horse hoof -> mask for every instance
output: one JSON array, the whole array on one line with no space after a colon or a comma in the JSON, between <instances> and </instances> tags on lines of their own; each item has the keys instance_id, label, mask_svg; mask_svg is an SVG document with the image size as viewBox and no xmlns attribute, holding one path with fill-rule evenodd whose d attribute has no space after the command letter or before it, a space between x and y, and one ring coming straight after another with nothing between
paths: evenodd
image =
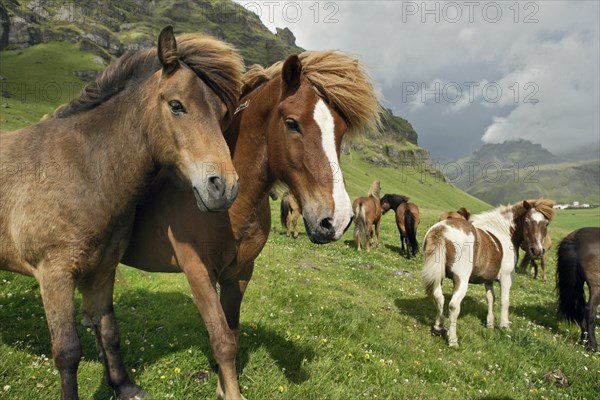
<instances>
[{"instance_id":1,"label":"horse hoof","mask_svg":"<svg viewBox=\"0 0 600 400\"><path fill-rule=\"evenodd\" d=\"M458 349L459 347L457 340L456 342L449 342L449 347L452 348Z\"/></svg>"},{"instance_id":2,"label":"horse hoof","mask_svg":"<svg viewBox=\"0 0 600 400\"><path fill-rule=\"evenodd\" d=\"M486 326L489 329L493 329L495 328L495 324L493 322L489 323L489 321Z\"/></svg>"},{"instance_id":3,"label":"horse hoof","mask_svg":"<svg viewBox=\"0 0 600 400\"><path fill-rule=\"evenodd\" d=\"M129 394L124 394L122 393L119 397L120 400L150 400L151 398L150 394L146 392L143 390L139 389L137 393L133 395Z\"/></svg>"},{"instance_id":4,"label":"horse hoof","mask_svg":"<svg viewBox=\"0 0 600 400\"><path fill-rule=\"evenodd\" d=\"M446 337L447 333L447 329L443 327L437 327L433 326L431 329L431 334L435 336Z\"/></svg>"}]
</instances>

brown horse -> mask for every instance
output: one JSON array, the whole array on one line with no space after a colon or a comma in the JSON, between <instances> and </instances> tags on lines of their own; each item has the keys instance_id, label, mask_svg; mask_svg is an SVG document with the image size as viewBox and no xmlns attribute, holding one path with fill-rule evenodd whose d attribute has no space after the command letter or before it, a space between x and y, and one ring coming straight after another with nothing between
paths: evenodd
<instances>
[{"instance_id":1,"label":"brown horse","mask_svg":"<svg viewBox=\"0 0 600 400\"><path fill-rule=\"evenodd\" d=\"M443 220L455 218L456 219L463 219L467 221L468 221L470 217L470 213L467 209L463 207L456 211L445 212L441 214L438 221L443 221Z\"/></svg>"},{"instance_id":2,"label":"brown horse","mask_svg":"<svg viewBox=\"0 0 600 400\"><path fill-rule=\"evenodd\" d=\"M171 26L159 33L158 48L136 53L128 53L113 63L73 101L59 110L55 116L35 125L1 135L0 159L2 163L0 201L0 268L34 277L38 279L52 341L52 354L61 379L61 399L78 399L77 370L82 353L75 322L74 290L78 288L82 294L82 312L93 325L100 358L105 365L109 384L118 392L120 399L143 398L145 394L128 376L120 355L118 328L113 309L112 297L116 267L126 247L134 219L136 203L163 166L173 171L181 178L180 188L191 197L193 210L224 210L233 202L237 188L237 178L221 128L228 110L233 112L241 85L242 69L241 58L230 47L214 39L198 35L185 35L176 42ZM228 175L206 168L217 165L229 171Z\"/></svg>"},{"instance_id":3,"label":"brown horse","mask_svg":"<svg viewBox=\"0 0 600 400\"><path fill-rule=\"evenodd\" d=\"M484 283L486 288L486 296L488 303L487 327L494 328L493 304L494 300L493 285L494 280L499 280L501 288L501 303L500 328L508 328L509 291L514 277L518 247L526 236L531 238L532 246L541 246L548 225L554 216L553 202L545 199L539 199L533 202L523 201L511 206L503 206L491 211L473 216L471 222L461 219L447 219L433 225L425 235L423 250L424 254L423 281L427 294L434 299L437 309L437 314L433 330L435 334L445 332L443 314L444 298L441 285L444 275L453 280L454 286L452 298L449 304L450 314L450 327L448 333L449 346L458 347L456 326L462 300L466 294L469 283Z\"/></svg>"},{"instance_id":4,"label":"brown horse","mask_svg":"<svg viewBox=\"0 0 600 400\"><path fill-rule=\"evenodd\" d=\"M297 239L299 236L297 225L297 221L302 212L300 205L293 194L287 192L283 194L281 202L280 213L282 226L286 228L287 236L290 237L291 233L290 231L293 224L293 238Z\"/></svg>"},{"instance_id":5,"label":"brown horse","mask_svg":"<svg viewBox=\"0 0 600 400\"><path fill-rule=\"evenodd\" d=\"M380 221L382 213L381 206L379 201L380 189L380 182L377 180L372 183L366 197L359 197L353 201L352 207L354 214L354 220L355 224L354 237L358 250L361 250L361 247L365 247L367 251L370 251L373 230L373 225L375 228L375 246L379 246L379 233Z\"/></svg>"},{"instance_id":6,"label":"brown horse","mask_svg":"<svg viewBox=\"0 0 600 400\"><path fill-rule=\"evenodd\" d=\"M416 236L417 229L420 222L419 208L413 203L408 203L408 197L401 195L387 194L380 200L383 214L391 209L395 210L396 224L400 234L401 246L402 252L405 253L407 258L411 258L411 253L414 258L418 250L418 244Z\"/></svg>"},{"instance_id":7,"label":"brown horse","mask_svg":"<svg viewBox=\"0 0 600 400\"><path fill-rule=\"evenodd\" d=\"M581 329L581 340L589 351L597 351L597 343L595 335L595 327L596 311L600 301L600 228L590 228L578 229L565 237L558 246L558 259L557 264L556 287L558 295L558 310L559 316L578 323ZM589 287L589 298L586 305L584 283Z\"/></svg>"},{"instance_id":8,"label":"brown horse","mask_svg":"<svg viewBox=\"0 0 600 400\"><path fill-rule=\"evenodd\" d=\"M283 181L297 197L302 209L307 235L314 243L325 243L340 239L350 223L352 215L351 205L338 162L341 142L345 134L360 133L365 126L375 126L380 109L371 83L358 60L338 52L326 51L291 55L283 62L266 69L256 66L246 73L241 105L225 135L232 150L234 165L240 176L240 193L228 213L200 214L193 209L193 197L165 180L138 208L132 239L123 260L125 264L149 271L185 272L200 313L208 328L213 355L219 366L218 397L230 399L241 399L235 365L239 328L240 304L253 272L255 260L265 245L272 225L268 195L277 180ZM220 297L216 290L216 283L220 285Z\"/></svg>"},{"instance_id":9,"label":"brown horse","mask_svg":"<svg viewBox=\"0 0 600 400\"><path fill-rule=\"evenodd\" d=\"M543 281L547 283L546 270L546 265L548 256L548 252L552 244L551 237L547 234L543 241L541 248L543 249L541 255L534 255L532 251L532 246L530 246L527 237L523 242L520 247L524 252L523 260L521 262L518 269L526 270L528 266L531 266L531 270L534 275L534 279L537 279L538 273L538 267L537 260L540 260L541 268L542 266Z\"/></svg>"}]
</instances>

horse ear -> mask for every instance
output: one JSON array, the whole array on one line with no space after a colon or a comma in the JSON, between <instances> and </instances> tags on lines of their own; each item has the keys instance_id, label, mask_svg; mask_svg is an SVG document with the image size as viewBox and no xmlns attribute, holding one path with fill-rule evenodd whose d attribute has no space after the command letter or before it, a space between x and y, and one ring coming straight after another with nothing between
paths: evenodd
<instances>
[{"instance_id":1,"label":"horse ear","mask_svg":"<svg viewBox=\"0 0 600 400\"><path fill-rule=\"evenodd\" d=\"M461 215L468 221L470 216L470 214L467 209L463 207L458 210L457 213Z\"/></svg>"},{"instance_id":2,"label":"horse ear","mask_svg":"<svg viewBox=\"0 0 600 400\"><path fill-rule=\"evenodd\" d=\"M525 200L523 202L523 208L527 211L529 211L532 207L530 203Z\"/></svg>"},{"instance_id":3,"label":"horse ear","mask_svg":"<svg viewBox=\"0 0 600 400\"><path fill-rule=\"evenodd\" d=\"M300 86L300 79L302 71L302 66L301 62L299 58L296 54L292 54L285 60L282 69L282 79L284 83L284 93L289 91L293 91Z\"/></svg>"},{"instance_id":4,"label":"horse ear","mask_svg":"<svg viewBox=\"0 0 600 400\"><path fill-rule=\"evenodd\" d=\"M166 74L170 72L178 66L177 45L175 37L173 31L173 26L167 26L160 32L158 40L158 56L161 63L163 67L163 70Z\"/></svg>"}]
</instances>

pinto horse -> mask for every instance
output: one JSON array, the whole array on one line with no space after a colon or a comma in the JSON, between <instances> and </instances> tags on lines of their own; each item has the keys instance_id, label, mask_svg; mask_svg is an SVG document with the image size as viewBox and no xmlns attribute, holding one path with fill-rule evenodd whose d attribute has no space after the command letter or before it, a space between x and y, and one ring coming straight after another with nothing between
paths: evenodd
<instances>
[{"instance_id":1,"label":"pinto horse","mask_svg":"<svg viewBox=\"0 0 600 400\"><path fill-rule=\"evenodd\" d=\"M297 239L299 236L297 225L297 221L302 212L300 205L293 194L285 192L282 197L280 210L280 214L282 226L286 228L287 236L290 237L291 233L290 231L293 224L293 238Z\"/></svg>"},{"instance_id":2,"label":"pinto horse","mask_svg":"<svg viewBox=\"0 0 600 400\"><path fill-rule=\"evenodd\" d=\"M74 291L77 287L82 295L82 311L93 327L99 356L106 369L108 384L119 393L119 399L145 398L147 394L130 380L120 355L118 327L113 309L113 290L116 267L126 247L134 219L136 204L156 176L159 167L168 168L181 178L180 189L189 194L194 212L224 210L230 206L237 192L237 178L221 128L228 112L234 112L241 83L243 67L240 56L224 43L202 35L185 35L176 40L170 26L160 32L157 49L126 54L111 65L75 99L38 124L1 135L0 159L2 163L0 201L0 268L34 277L38 280L52 342L52 354L61 380L61 399L78 399L77 371L82 352L75 321ZM69 166L69 173L48 175L31 171L32 165L60 167ZM206 164L223 166L232 172L226 176L215 170L207 175Z\"/></svg>"},{"instance_id":3,"label":"pinto horse","mask_svg":"<svg viewBox=\"0 0 600 400\"><path fill-rule=\"evenodd\" d=\"M408 197L401 195L387 194L380 200L383 214L387 213L390 209L394 210L396 218L396 224L400 234L402 252L406 254L407 258L411 258L411 253L414 258L418 249L418 244L416 236L416 232L420 221L419 208L413 203L408 202Z\"/></svg>"},{"instance_id":4,"label":"pinto horse","mask_svg":"<svg viewBox=\"0 0 600 400\"><path fill-rule=\"evenodd\" d=\"M454 284L453 294L449 304L449 315L450 323L448 338L450 347L458 347L456 326L462 300L466 294L469 283L485 283L488 306L487 323L488 328L494 328L493 304L494 300L493 281L499 280L501 288L501 301L500 328L508 328L509 291L513 281L518 249L525 237L531 237L530 246L540 247L554 213L552 200L539 199L534 201L524 201L473 216L471 222L461 219L449 219L436 223L426 232L423 249L424 256L423 281L427 294L432 297L437 308L437 315L433 329L434 333L442 334L445 330L443 313L444 297L441 286L444 275L453 280Z\"/></svg>"},{"instance_id":5,"label":"pinto horse","mask_svg":"<svg viewBox=\"0 0 600 400\"><path fill-rule=\"evenodd\" d=\"M379 230L381 215L381 206L379 201L380 189L380 182L377 180L372 183L366 197L359 197L355 199L352 205L354 212L354 220L355 224L354 237L358 250L361 250L361 245L365 247L367 251L370 251L373 230L373 225L375 228L375 245L379 245Z\"/></svg>"},{"instance_id":6,"label":"pinto horse","mask_svg":"<svg viewBox=\"0 0 600 400\"><path fill-rule=\"evenodd\" d=\"M185 273L200 313L207 326L213 355L219 367L217 393L220 398L241 399L235 364L239 332L240 304L253 272L255 261L266 243L271 228L271 216L268 194L278 180L287 185L296 196L302 208L307 235L312 242L323 244L340 239L351 222L352 210L339 165L340 146L345 135L361 133L365 127L374 127L378 121L380 109L372 84L358 60L340 52L322 51L293 55L267 69L255 65L246 74L239 107L225 135L232 151L234 164L240 176L240 190L236 201L227 213L199 213L192 207L194 198L168 181L160 182L153 193L138 208L132 238L122 263L148 271ZM220 287L220 297L216 289L217 282Z\"/></svg>"},{"instance_id":7,"label":"pinto horse","mask_svg":"<svg viewBox=\"0 0 600 400\"><path fill-rule=\"evenodd\" d=\"M600 301L600 228L587 227L579 229L566 236L559 244L557 253L558 257L557 265L556 286L558 297L558 312L559 316L578 323L581 329L581 340L589 351L597 351L597 343L595 335L595 327L596 311ZM584 283L589 287L589 298L587 304L585 300Z\"/></svg>"}]
</instances>

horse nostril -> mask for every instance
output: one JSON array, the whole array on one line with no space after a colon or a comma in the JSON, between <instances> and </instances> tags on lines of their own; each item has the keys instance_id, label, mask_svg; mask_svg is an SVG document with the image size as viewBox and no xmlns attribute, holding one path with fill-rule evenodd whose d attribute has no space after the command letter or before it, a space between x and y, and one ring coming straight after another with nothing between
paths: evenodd
<instances>
[{"instance_id":1,"label":"horse nostril","mask_svg":"<svg viewBox=\"0 0 600 400\"><path fill-rule=\"evenodd\" d=\"M208 179L209 183L208 187L210 195L214 198L216 199L220 199L224 197L225 193L226 187L224 183L220 177L216 176L213 176Z\"/></svg>"},{"instance_id":2,"label":"horse nostril","mask_svg":"<svg viewBox=\"0 0 600 400\"><path fill-rule=\"evenodd\" d=\"M329 231L333 229L332 220L331 218L326 218L322 219L319 225L320 225L320 227L327 231Z\"/></svg>"}]
</instances>

